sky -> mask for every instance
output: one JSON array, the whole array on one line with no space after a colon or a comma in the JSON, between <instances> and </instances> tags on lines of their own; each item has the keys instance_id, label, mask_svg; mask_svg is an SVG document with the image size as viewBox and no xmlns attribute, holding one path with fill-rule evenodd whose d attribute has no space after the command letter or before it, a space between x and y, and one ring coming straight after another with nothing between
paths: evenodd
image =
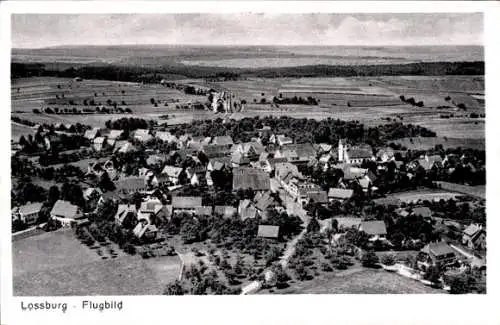
<instances>
[{"instance_id":1,"label":"sky","mask_svg":"<svg viewBox=\"0 0 500 325\"><path fill-rule=\"evenodd\" d=\"M12 48L35 48L66 45L182 44L203 45L356 45L377 46L392 45L396 46L415 45L483 45L483 15L479 13L458 13L366 14L282 14L260 13L202 14L12 14Z\"/></svg>"}]
</instances>

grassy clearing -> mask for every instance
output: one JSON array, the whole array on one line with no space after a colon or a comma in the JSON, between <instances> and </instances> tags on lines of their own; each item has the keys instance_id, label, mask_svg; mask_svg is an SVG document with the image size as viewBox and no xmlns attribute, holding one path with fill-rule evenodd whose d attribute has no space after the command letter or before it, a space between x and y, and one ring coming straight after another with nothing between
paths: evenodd
<instances>
[{"instance_id":1,"label":"grassy clearing","mask_svg":"<svg viewBox=\"0 0 500 325\"><path fill-rule=\"evenodd\" d=\"M407 203L419 201L419 200L424 201L426 200L431 201L438 201L442 199L445 200L453 199L460 195L460 194L449 192L444 191L426 190L419 190L415 191L411 191L398 193L394 193L387 196L390 198L394 198Z\"/></svg>"},{"instance_id":2,"label":"grassy clearing","mask_svg":"<svg viewBox=\"0 0 500 325\"><path fill-rule=\"evenodd\" d=\"M176 257L167 257L145 260L138 256L132 256L122 255L115 259L102 260L95 251L90 249L79 242L74 236L71 230L66 229L17 240L13 242L13 276L14 294L18 296L100 295L140 295L161 294L165 284L177 278L180 267L180 260Z\"/></svg>"},{"instance_id":3,"label":"grassy clearing","mask_svg":"<svg viewBox=\"0 0 500 325\"><path fill-rule=\"evenodd\" d=\"M446 182L438 182L439 186L440 184L443 189L450 191L452 191L465 194L484 199L486 198L486 187L483 185L476 186L472 186L457 184Z\"/></svg>"},{"instance_id":4,"label":"grassy clearing","mask_svg":"<svg viewBox=\"0 0 500 325\"><path fill-rule=\"evenodd\" d=\"M454 148L458 147L478 149L485 149L485 138L470 139L472 138L448 138L440 137L428 138L420 137L418 138L405 138L393 141L394 142L402 145L409 149L414 150L425 150L433 148L437 145L443 145L444 149L450 148Z\"/></svg>"},{"instance_id":5,"label":"grassy clearing","mask_svg":"<svg viewBox=\"0 0 500 325\"><path fill-rule=\"evenodd\" d=\"M286 289L277 291L277 293L290 294L400 294L409 293L413 294L422 293L426 294L431 293L444 293L444 291L428 287L419 282L382 270L368 269L351 269L333 274L324 274L309 281L292 283L290 287Z\"/></svg>"}]
</instances>

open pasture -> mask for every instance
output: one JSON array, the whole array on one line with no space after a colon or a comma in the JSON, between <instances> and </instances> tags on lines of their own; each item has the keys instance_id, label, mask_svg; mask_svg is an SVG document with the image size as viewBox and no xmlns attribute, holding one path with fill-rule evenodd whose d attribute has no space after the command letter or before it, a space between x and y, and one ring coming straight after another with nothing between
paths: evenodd
<instances>
[{"instance_id":1,"label":"open pasture","mask_svg":"<svg viewBox=\"0 0 500 325\"><path fill-rule=\"evenodd\" d=\"M152 295L161 294L165 284L173 280L178 276L180 268L180 261L177 256L146 260L138 256L121 256L115 259L102 260L96 253L78 241L74 236L71 230L59 230L55 232L45 233L13 241L13 277L14 295L19 296L104 295Z\"/></svg>"},{"instance_id":2,"label":"open pasture","mask_svg":"<svg viewBox=\"0 0 500 325\"><path fill-rule=\"evenodd\" d=\"M409 149L414 150L427 150L433 148L437 145L442 145L444 149L450 148L454 148L458 147L469 148L484 150L485 146L485 138L456 138L434 137L420 137L418 138L404 138L392 141Z\"/></svg>"},{"instance_id":3,"label":"open pasture","mask_svg":"<svg viewBox=\"0 0 500 325\"><path fill-rule=\"evenodd\" d=\"M456 193L438 190L413 190L415 191L410 191L398 193L394 193L387 196L389 198L396 199L402 202L409 203L415 203L421 201L440 201L441 199L445 200L453 199L461 195Z\"/></svg>"}]
</instances>

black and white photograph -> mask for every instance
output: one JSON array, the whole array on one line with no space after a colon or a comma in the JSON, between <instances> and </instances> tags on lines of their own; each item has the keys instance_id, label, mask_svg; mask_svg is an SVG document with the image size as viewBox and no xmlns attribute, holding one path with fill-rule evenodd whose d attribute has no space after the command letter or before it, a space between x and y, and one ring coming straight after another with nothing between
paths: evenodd
<instances>
[{"instance_id":1,"label":"black and white photograph","mask_svg":"<svg viewBox=\"0 0 500 325\"><path fill-rule=\"evenodd\" d=\"M18 296L225 295L342 294L486 294L486 216L485 93L482 13L342 13L266 14L168 13L164 14L12 14L11 19L11 215L13 295Z\"/></svg>"},{"instance_id":2,"label":"black and white photograph","mask_svg":"<svg viewBox=\"0 0 500 325\"><path fill-rule=\"evenodd\" d=\"M493 4L424 2L426 7L394 1L353 4L326 2L199 2L55 1L22 6L18 3L1 4L2 114L3 155L0 204L4 214L1 239L2 323L74 323L147 322L159 319L173 323L316 323L373 323L381 320L408 323L414 316L438 324L492 324L491 296L498 292L497 225L499 181L495 102L500 42L493 40L500 12Z\"/></svg>"}]
</instances>

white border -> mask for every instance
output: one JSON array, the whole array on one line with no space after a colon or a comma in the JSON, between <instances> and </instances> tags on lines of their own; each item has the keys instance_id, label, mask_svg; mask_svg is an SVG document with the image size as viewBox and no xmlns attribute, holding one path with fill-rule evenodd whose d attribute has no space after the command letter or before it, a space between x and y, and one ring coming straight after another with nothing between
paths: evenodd
<instances>
[{"instance_id":1,"label":"white border","mask_svg":"<svg viewBox=\"0 0 500 325\"><path fill-rule=\"evenodd\" d=\"M495 103L500 103L499 80L500 37L498 36L500 16L498 2L454 2L450 1L432 2L394 2L360 2L250 2L246 1L230 2L161 2L157 1L139 2L94 1L90 2L58 1L47 2L29 1L0 3L2 41L0 50L2 66L0 95L3 103L1 135L2 162L0 206L2 210L1 226L1 324L64 324L68 323L87 324L115 322L129 324L152 322L186 324L226 323L315 324L349 323L362 324L385 324L389 323L406 324L422 323L451 324L500 324L500 315L494 303L499 294L499 232L500 222L497 216L499 209L500 180L498 168L500 155L498 136L499 109ZM207 297L113 297L124 300L125 309L120 312L89 313L72 311L64 315L53 313L21 313L19 306L21 298L12 298L10 218L10 178L7 172L10 168L10 134L9 111L5 108L10 107L10 13L157 13L180 12L250 12L285 13L322 12L352 13L357 12L394 12L485 12L486 97L488 121L486 125L488 170L487 174L488 250L488 294L483 296L419 295L330 295ZM55 301L66 301L80 305L82 298L59 297Z\"/></svg>"}]
</instances>

